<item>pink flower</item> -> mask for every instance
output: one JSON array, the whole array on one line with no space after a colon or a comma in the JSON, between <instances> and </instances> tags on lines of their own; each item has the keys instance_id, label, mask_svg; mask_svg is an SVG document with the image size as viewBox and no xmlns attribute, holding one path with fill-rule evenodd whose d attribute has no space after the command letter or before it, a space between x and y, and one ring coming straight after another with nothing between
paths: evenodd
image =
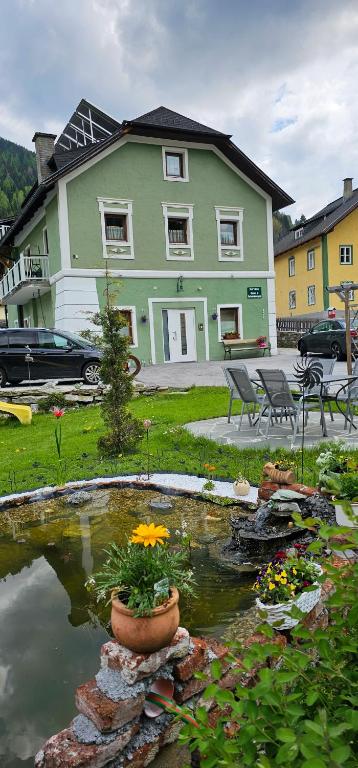
<instances>
[{"instance_id":1,"label":"pink flower","mask_svg":"<svg viewBox=\"0 0 358 768\"><path fill-rule=\"evenodd\" d=\"M143 425L146 430L149 430L152 425L152 421L150 419L146 419L143 421Z\"/></svg>"},{"instance_id":2,"label":"pink flower","mask_svg":"<svg viewBox=\"0 0 358 768\"><path fill-rule=\"evenodd\" d=\"M54 406L53 411L53 413L54 417L58 419L62 417L64 415L65 411L64 409L56 408Z\"/></svg>"}]
</instances>

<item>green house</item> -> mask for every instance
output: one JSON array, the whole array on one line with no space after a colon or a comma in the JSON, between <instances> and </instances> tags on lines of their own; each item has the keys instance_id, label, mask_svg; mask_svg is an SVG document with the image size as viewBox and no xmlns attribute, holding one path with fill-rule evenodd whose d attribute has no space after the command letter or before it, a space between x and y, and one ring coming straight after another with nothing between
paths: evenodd
<instances>
[{"instance_id":1,"label":"green house","mask_svg":"<svg viewBox=\"0 0 358 768\"><path fill-rule=\"evenodd\" d=\"M104 304L107 277L116 282L117 306L126 317L133 352L145 363L215 360L224 359L222 335L231 331L244 339L266 335L276 352L276 327L272 223L272 212L292 202L291 198L260 170L226 135L162 106L133 120L119 122L82 99L60 136L35 133L38 180L24 202L20 214L1 240L1 248L13 262L0 282L0 302L6 306L9 326L43 326L78 332L91 326L90 315Z\"/></svg>"}]
</instances>

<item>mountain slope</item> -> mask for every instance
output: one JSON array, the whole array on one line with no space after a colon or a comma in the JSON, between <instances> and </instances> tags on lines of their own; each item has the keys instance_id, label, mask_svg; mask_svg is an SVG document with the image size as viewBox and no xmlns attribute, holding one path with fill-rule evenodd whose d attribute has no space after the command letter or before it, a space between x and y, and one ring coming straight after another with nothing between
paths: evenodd
<instances>
[{"instance_id":1,"label":"mountain slope","mask_svg":"<svg viewBox=\"0 0 358 768\"><path fill-rule=\"evenodd\" d=\"M36 179L36 162L34 153L19 145L0 137L0 216L7 216L17 213L25 196Z\"/></svg>"}]
</instances>

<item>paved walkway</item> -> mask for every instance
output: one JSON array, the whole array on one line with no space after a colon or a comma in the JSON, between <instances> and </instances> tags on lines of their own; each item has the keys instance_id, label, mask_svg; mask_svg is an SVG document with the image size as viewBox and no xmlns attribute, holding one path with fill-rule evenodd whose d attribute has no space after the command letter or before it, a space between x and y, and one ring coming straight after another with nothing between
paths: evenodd
<instances>
[{"instance_id":1,"label":"paved walkway","mask_svg":"<svg viewBox=\"0 0 358 768\"><path fill-rule=\"evenodd\" d=\"M247 417L244 415L242 429L238 432L239 417L234 416L229 425L226 417L212 419L193 422L185 425L185 428L197 437L204 437L211 439L220 444L233 445L239 448L254 447L286 448L291 449L292 445L292 430L289 422L283 421L282 425L278 424L270 427L270 436L267 440L263 434L256 435L256 429L249 427ZM342 416L334 413L334 422L330 422L329 414L326 418L328 437L324 439L320 427L320 413L309 413L308 423L305 429L305 447L311 447L329 441L345 440L348 447L358 448L358 431L354 430L349 434L344 428L344 420ZM301 446L301 431L297 436L294 448L298 450ZM261 427L264 431L266 425L266 419Z\"/></svg>"},{"instance_id":2,"label":"paved walkway","mask_svg":"<svg viewBox=\"0 0 358 768\"><path fill-rule=\"evenodd\" d=\"M184 363L172 363L143 367L136 381L142 382L146 385L153 386L173 387L183 388L193 386L225 386L225 380L221 367L229 365L233 366L238 362L244 362L250 373L254 374L257 368L279 368L288 373L293 373L293 365L301 359L296 350L292 349L280 349L278 355L270 357L245 357L241 356L232 361L219 361ZM335 366L335 373L346 373L346 362L338 362Z\"/></svg>"}]
</instances>

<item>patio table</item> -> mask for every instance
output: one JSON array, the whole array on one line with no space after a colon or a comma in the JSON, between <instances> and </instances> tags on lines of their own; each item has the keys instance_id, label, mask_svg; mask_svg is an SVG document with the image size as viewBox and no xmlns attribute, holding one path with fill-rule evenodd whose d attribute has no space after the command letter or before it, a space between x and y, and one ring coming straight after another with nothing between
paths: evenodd
<instances>
[{"instance_id":1,"label":"patio table","mask_svg":"<svg viewBox=\"0 0 358 768\"><path fill-rule=\"evenodd\" d=\"M328 435L323 402L333 401L337 404L338 409L345 419L345 424L350 423L353 428L357 431L357 428L347 412L349 401L349 392L346 407L346 411L342 411L338 397L349 385L358 380L358 375L338 374L333 374L328 376L323 376L319 383L320 389L319 403L321 415L321 424L323 437L327 437ZM293 374L286 374L286 378L289 384L295 384L298 388L302 390L303 386ZM344 382L333 395L330 394L325 391L325 386L332 384ZM249 379L257 386L262 386L260 381L256 376ZM306 397L309 397L309 390L307 390Z\"/></svg>"}]
</instances>

